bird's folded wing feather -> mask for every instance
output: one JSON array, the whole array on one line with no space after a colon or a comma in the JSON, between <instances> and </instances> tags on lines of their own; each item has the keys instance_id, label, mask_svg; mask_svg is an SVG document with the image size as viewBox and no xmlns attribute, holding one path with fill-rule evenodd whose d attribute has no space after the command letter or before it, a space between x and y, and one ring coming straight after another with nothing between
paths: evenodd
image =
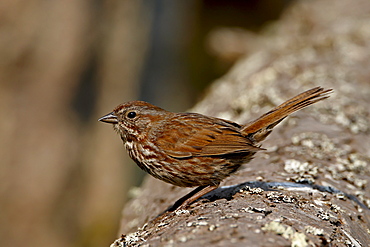
<instances>
[{"instance_id":1,"label":"bird's folded wing feather","mask_svg":"<svg viewBox=\"0 0 370 247\"><path fill-rule=\"evenodd\" d=\"M250 141L238 131L236 124L232 125L230 124L231 122L215 119L204 118L199 120L199 116L196 116L195 122L193 122L191 127L183 121L176 119L177 123L166 125L165 129L163 130L161 138L157 138L157 145L169 155L175 158L185 158L195 156L212 156L251 152L256 152L262 149L253 145L251 141Z\"/></svg>"}]
</instances>

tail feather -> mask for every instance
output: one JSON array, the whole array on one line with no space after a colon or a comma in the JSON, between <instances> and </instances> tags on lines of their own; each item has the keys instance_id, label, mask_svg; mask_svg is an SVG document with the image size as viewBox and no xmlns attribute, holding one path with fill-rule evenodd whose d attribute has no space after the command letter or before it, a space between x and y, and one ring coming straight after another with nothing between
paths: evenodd
<instances>
[{"instance_id":1,"label":"tail feather","mask_svg":"<svg viewBox=\"0 0 370 247\"><path fill-rule=\"evenodd\" d=\"M257 143L263 141L271 132L273 128L285 118L289 115L305 107L313 104L317 102L325 99L329 97L328 94L332 92L332 89L325 90L321 87L316 87L301 93L278 106L268 112L257 119L245 125L242 129L242 133L249 137L253 141Z\"/></svg>"}]
</instances>

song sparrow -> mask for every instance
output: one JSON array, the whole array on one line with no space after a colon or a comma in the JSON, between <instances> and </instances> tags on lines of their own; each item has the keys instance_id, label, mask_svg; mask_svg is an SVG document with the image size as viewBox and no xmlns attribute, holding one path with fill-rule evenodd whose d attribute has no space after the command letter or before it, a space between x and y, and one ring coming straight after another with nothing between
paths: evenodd
<instances>
[{"instance_id":1,"label":"song sparrow","mask_svg":"<svg viewBox=\"0 0 370 247\"><path fill-rule=\"evenodd\" d=\"M278 106L250 123L242 125L226 120L194 113L173 113L142 101L134 101L125 103L118 106L110 113L98 120L113 124L114 129L119 133L130 156L139 167L156 178L177 186L188 187L200 186L177 201L171 209L183 208L207 193L217 188L222 180L238 170L241 165L250 161L255 153L263 149L259 144L271 133L272 129L288 115L305 107L327 98L332 89L325 90L320 87L315 87L296 96Z\"/></svg>"}]
</instances>

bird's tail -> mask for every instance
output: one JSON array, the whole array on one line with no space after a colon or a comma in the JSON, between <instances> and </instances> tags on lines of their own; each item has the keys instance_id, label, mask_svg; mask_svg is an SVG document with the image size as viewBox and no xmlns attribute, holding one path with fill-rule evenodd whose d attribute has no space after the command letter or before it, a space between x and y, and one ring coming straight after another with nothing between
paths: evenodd
<instances>
[{"instance_id":1,"label":"bird's tail","mask_svg":"<svg viewBox=\"0 0 370 247\"><path fill-rule=\"evenodd\" d=\"M273 128L285 118L289 115L305 107L313 104L317 102L325 99L329 97L328 94L332 92L332 89L325 90L321 87L316 87L301 93L278 106L268 112L257 119L245 125L242 129L242 133L249 137L249 139L257 143L263 141L271 132Z\"/></svg>"}]
</instances>

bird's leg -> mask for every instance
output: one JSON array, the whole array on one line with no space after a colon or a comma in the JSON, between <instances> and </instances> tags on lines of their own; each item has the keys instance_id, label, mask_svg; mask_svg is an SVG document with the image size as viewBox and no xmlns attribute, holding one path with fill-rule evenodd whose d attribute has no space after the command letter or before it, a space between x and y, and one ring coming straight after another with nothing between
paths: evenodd
<instances>
[{"instance_id":1,"label":"bird's leg","mask_svg":"<svg viewBox=\"0 0 370 247\"><path fill-rule=\"evenodd\" d=\"M174 205L170 207L167 211L173 211L179 209L183 209L185 208L193 202L195 201L204 195L214 190L220 186L216 185L208 185L206 186L200 186L195 189L189 193L182 197L174 203Z\"/></svg>"}]
</instances>

